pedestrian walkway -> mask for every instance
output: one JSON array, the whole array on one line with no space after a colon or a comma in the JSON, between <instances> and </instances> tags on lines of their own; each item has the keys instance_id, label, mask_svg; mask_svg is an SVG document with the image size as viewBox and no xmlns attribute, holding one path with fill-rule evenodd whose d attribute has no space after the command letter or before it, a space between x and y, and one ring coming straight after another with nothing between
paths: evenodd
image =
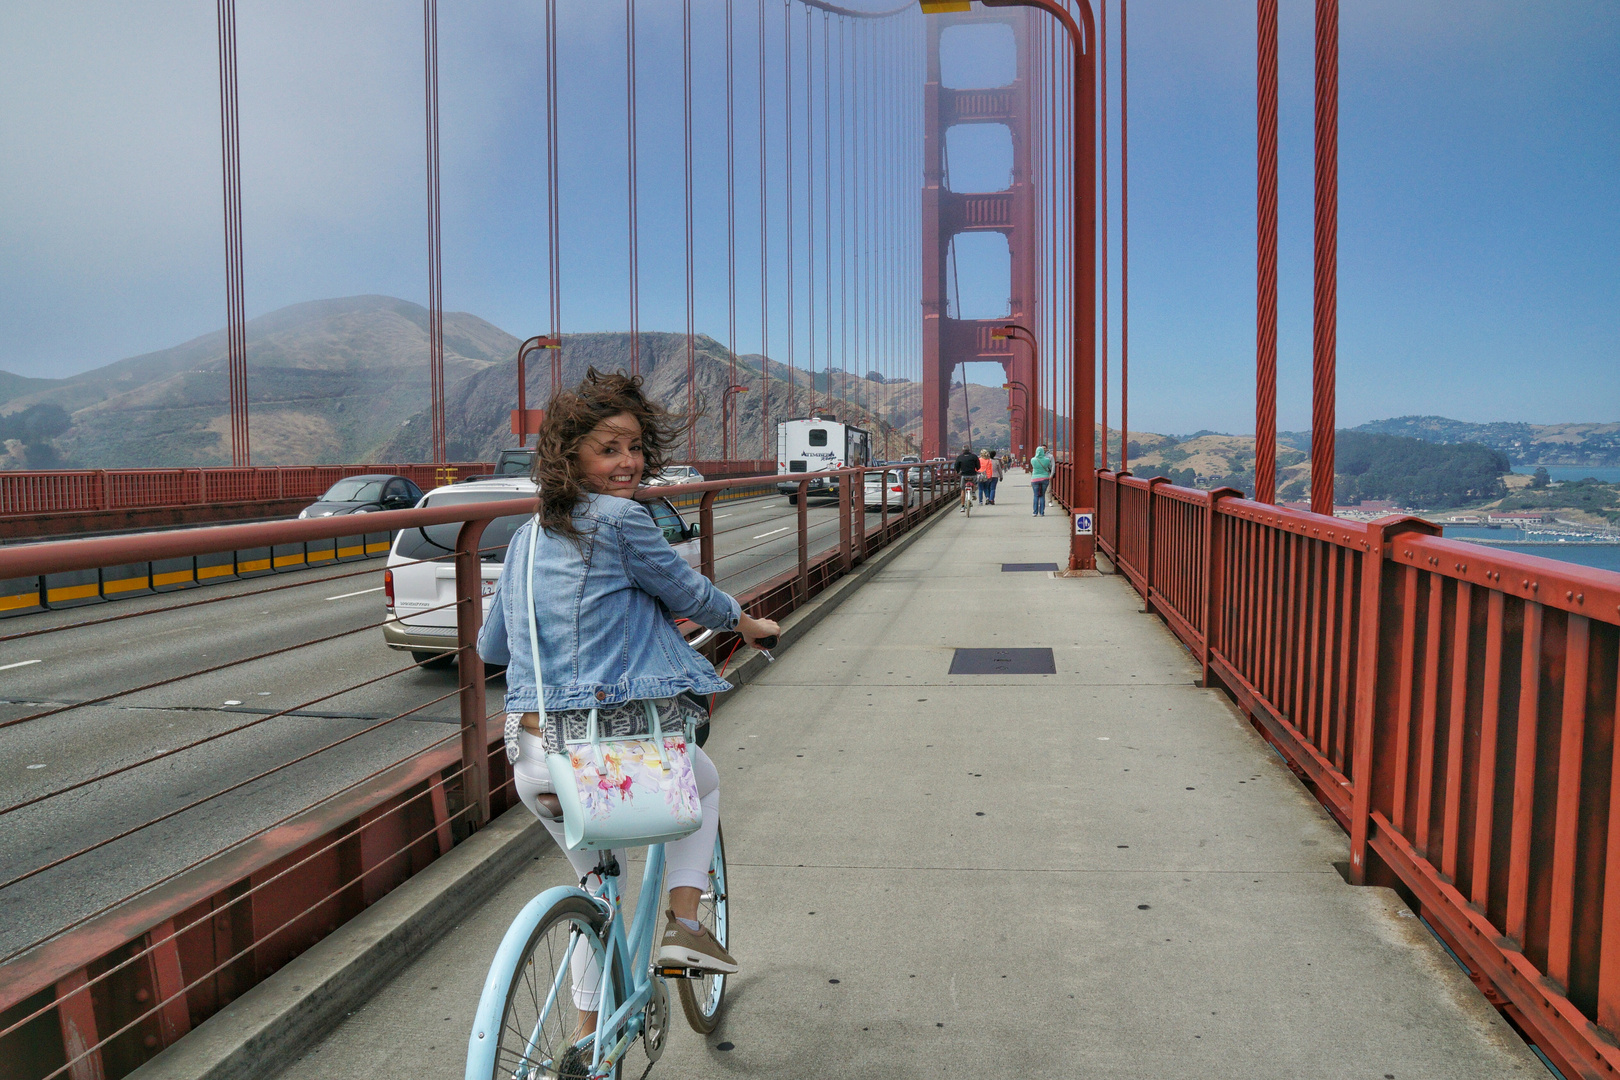
<instances>
[{"instance_id":1,"label":"pedestrian walkway","mask_svg":"<svg viewBox=\"0 0 1620 1080\"><path fill-rule=\"evenodd\" d=\"M1060 578L1043 571L1003 572L1003 563L1062 562L1068 545L1061 508L1034 519L1026 475L1006 478L996 506L944 517L719 711L707 749L721 769L735 952L744 968L728 987L723 1025L705 1041L680 1019L653 1077L773 1077L1423 1078L1543 1077L1546 1071L1391 890L1347 886L1333 864L1348 859L1346 838L1222 694L1199 688L1192 659L1119 577ZM288 1080L461 1075L471 1018L490 956L510 919L540 889L569 879L564 861L543 856L282 1075ZM955 648L1051 648L1055 674L950 675ZM626 1063L629 1080L646 1066L638 1047Z\"/></svg>"}]
</instances>

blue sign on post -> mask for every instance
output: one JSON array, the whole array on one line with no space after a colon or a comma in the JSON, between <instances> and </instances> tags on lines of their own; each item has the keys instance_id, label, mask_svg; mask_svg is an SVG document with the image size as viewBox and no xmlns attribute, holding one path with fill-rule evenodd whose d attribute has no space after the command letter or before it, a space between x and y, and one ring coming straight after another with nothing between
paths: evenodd
<instances>
[{"instance_id":1,"label":"blue sign on post","mask_svg":"<svg viewBox=\"0 0 1620 1080\"><path fill-rule=\"evenodd\" d=\"M1093 534L1093 513L1075 513L1074 518L1074 530L1076 536L1089 536Z\"/></svg>"}]
</instances>

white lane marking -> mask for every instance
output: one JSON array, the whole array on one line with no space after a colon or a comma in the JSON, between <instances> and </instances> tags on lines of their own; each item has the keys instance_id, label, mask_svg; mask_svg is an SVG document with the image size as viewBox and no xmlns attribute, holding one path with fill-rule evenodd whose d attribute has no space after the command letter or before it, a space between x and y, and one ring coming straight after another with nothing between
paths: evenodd
<instances>
[{"instance_id":1,"label":"white lane marking","mask_svg":"<svg viewBox=\"0 0 1620 1080\"><path fill-rule=\"evenodd\" d=\"M349 598L355 596L367 594L383 590L384 586L376 587L324 598L329 601Z\"/></svg>"},{"instance_id":2,"label":"white lane marking","mask_svg":"<svg viewBox=\"0 0 1620 1080\"><path fill-rule=\"evenodd\" d=\"M716 520L727 517L734 516L730 513L715 515Z\"/></svg>"},{"instance_id":3,"label":"white lane marking","mask_svg":"<svg viewBox=\"0 0 1620 1080\"><path fill-rule=\"evenodd\" d=\"M224 706L241 706L242 701L235 699L229 699L224 702Z\"/></svg>"},{"instance_id":4,"label":"white lane marking","mask_svg":"<svg viewBox=\"0 0 1620 1080\"><path fill-rule=\"evenodd\" d=\"M39 659L35 659L3 665L0 665L0 671L1 671L37 664L43 662Z\"/></svg>"},{"instance_id":5,"label":"white lane marking","mask_svg":"<svg viewBox=\"0 0 1620 1080\"><path fill-rule=\"evenodd\" d=\"M25 767L29 770L36 770L45 768L47 766L42 763L40 764L32 764Z\"/></svg>"},{"instance_id":6,"label":"white lane marking","mask_svg":"<svg viewBox=\"0 0 1620 1080\"><path fill-rule=\"evenodd\" d=\"M789 531L791 527L783 527L772 531L752 537L754 539L760 539L772 536L781 533Z\"/></svg>"}]
</instances>

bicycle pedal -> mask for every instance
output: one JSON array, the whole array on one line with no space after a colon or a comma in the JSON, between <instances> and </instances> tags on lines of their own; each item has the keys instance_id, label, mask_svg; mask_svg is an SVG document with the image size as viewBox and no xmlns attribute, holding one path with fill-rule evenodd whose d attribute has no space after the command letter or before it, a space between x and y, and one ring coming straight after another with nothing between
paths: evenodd
<instances>
[{"instance_id":1,"label":"bicycle pedal","mask_svg":"<svg viewBox=\"0 0 1620 1080\"><path fill-rule=\"evenodd\" d=\"M695 970L682 967L672 967L660 966L655 969L655 973L661 977L666 978L699 979L703 977L702 973Z\"/></svg>"}]
</instances>

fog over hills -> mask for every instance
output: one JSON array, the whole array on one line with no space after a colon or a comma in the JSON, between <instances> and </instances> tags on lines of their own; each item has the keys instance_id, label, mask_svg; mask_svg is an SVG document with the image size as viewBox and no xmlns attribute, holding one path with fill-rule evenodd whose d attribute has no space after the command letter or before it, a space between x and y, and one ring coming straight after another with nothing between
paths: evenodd
<instances>
[{"instance_id":1,"label":"fog over hills","mask_svg":"<svg viewBox=\"0 0 1620 1080\"><path fill-rule=\"evenodd\" d=\"M427 400L427 310L410 302L384 296L361 296L294 304L246 323L251 434L254 464L277 465L369 460ZM211 466L230 463L228 382L225 332L217 331L172 348L130 358L65 379L39 380L0 376L0 413L15 413L36 405L58 405L68 413L71 424L54 442L66 464L79 467ZM471 314L445 313L445 367L450 387L516 351L518 340ZM8 445L7 465L21 468L17 447Z\"/></svg>"}]
</instances>

